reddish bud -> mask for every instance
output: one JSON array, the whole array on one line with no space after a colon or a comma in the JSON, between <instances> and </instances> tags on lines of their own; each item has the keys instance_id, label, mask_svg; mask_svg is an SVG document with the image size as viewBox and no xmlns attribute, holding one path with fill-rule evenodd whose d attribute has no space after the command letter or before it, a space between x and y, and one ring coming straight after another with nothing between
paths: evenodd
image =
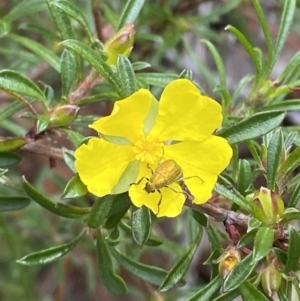
<instances>
[{"instance_id":1,"label":"reddish bud","mask_svg":"<svg viewBox=\"0 0 300 301\"><path fill-rule=\"evenodd\" d=\"M64 105L53 108L49 112L49 121L50 119L49 126L50 128L61 127L69 125L75 118L79 109L79 107L75 105Z\"/></svg>"}]
</instances>

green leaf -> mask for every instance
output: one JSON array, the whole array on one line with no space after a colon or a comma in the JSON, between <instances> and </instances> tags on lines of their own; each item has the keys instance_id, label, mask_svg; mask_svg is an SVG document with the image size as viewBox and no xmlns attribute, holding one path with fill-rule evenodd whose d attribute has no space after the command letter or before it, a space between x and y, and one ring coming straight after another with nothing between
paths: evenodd
<instances>
[{"instance_id":1,"label":"green leaf","mask_svg":"<svg viewBox=\"0 0 300 301\"><path fill-rule=\"evenodd\" d=\"M229 25L225 27L225 30L228 30L233 33L240 43L248 53L252 60L254 64L256 71L256 81L258 81L261 74L262 68L261 61L257 53L254 49L253 47L243 33L242 33L236 28L230 25Z\"/></svg>"},{"instance_id":2,"label":"green leaf","mask_svg":"<svg viewBox=\"0 0 300 301\"><path fill-rule=\"evenodd\" d=\"M287 178L294 169L300 165L300 147L297 147L288 157L281 166L278 172L278 177L280 177L283 179Z\"/></svg>"},{"instance_id":3,"label":"green leaf","mask_svg":"<svg viewBox=\"0 0 300 301\"><path fill-rule=\"evenodd\" d=\"M292 299L288 298L288 297L283 290L283 289L281 286L277 292L278 296L278 297L280 301L289 301Z\"/></svg>"},{"instance_id":4,"label":"green leaf","mask_svg":"<svg viewBox=\"0 0 300 301\"><path fill-rule=\"evenodd\" d=\"M191 69L187 68L188 69L184 69L179 75L178 78L181 79L187 79L191 81L193 80L193 73Z\"/></svg>"},{"instance_id":5,"label":"green leaf","mask_svg":"<svg viewBox=\"0 0 300 301\"><path fill-rule=\"evenodd\" d=\"M66 14L62 11L56 7L52 0L46 0L48 5L49 10L55 22L57 27L60 32L63 39L71 39L75 38L73 27L70 20Z\"/></svg>"},{"instance_id":6,"label":"green leaf","mask_svg":"<svg viewBox=\"0 0 300 301\"><path fill-rule=\"evenodd\" d=\"M0 168L7 168L12 167L20 163L22 159L23 158L19 155L14 153L8 152L0 152Z\"/></svg>"},{"instance_id":7,"label":"green leaf","mask_svg":"<svg viewBox=\"0 0 300 301\"><path fill-rule=\"evenodd\" d=\"M136 74L136 76L137 79L142 80L151 85L163 88L172 81L178 78L176 74L171 74L163 73L165 74L157 73L140 73Z\"/></svg>"},{"instance_id":8,"label":"green leaf","mask_svg":"<svg viewBox=\"0 0 300 301\"><path fill-rule=\"evenodd\" d=\"M274 230L271 228L263 226L258 231L255 237L254 243L253 256L253 264L254 264L265 257L271 250L273 244L274 238Z\"/></svg>"},{"instance_id":9,"label":"green leaf","mask_svg":"<svg viewBox=\"0 0 300 301\"><path fill-rule=\"evenodd\" d=\"M16 138L8 138L4 140L0 141L0 152L7 152L12 151L21 147L26 144L27 144L32 141L31 139L24 137L18 137Z\"/></svg>"},{"instance_id":10,"label":"green leaf","mask_svg":"<svg viewBox=\"0 0 300 301\"><path fill-rule=\"evenodd\" d=\"M275 64L278 60L280 54L282 50L288 36L293 19L296 7L296 0L290 0L288 1L284 1L284 7L281 19L280 27L279 30L274 49L274 54L273 59L268 65L266 72L267 76L270 74Z\"/></svg>"},{"instance_id":11,"label":"green leaf","mask_svg":"<svg viewBox=\"0 0 300 301\"><path fill-rule=\"evenodd\" d=\"M221 93L223 97L223 106L225 109L225 112L229 106L231 101L230 97L230 93L228 91L226 83L226 74L223 62L221 57L216 48L210 41L206 40L203 39L202 42L207 46L211 53L214 59L218 72L220 84L219 89L218 89Z\"/></svg>"},{"instance_id":12,"label":"green leaf","mask_svg":"<svg viewBox=\"0 0 300 301\"><path fill-rule=\"evenodd\" d=\"M126 4L120 18L119 19L119 23L117 27L117 31L121 29L124 25L130 23L134 23L134 22L140 13L141 10L144 4L145 0L127 0Z\"/></svg>"},{"instance_id":13,"label":"green leaf","mask_svg":"<svg viewBox=\"0 0 300 301\"><path fill-rule=\"evenodd\" d=\"M216 250L221 253L223 252L223 250L218 233L214 226L213 227L209 221L207 224L206 230L209 240L209 241L212 246L214 250Z\"/></svg>"},{"instance_id":14,"label":"green leaf","mask_svg":"<svg viewBox=\"0 0 300 301\"><path fill-rule=\"evenodd\" d=\"M286 100L270 104L269 103L265 106L258 108L258 111L262 112L263 111L277 110L278 111L291 111L300 110L300 101L299 99L295 99L293 100Z\"/></svg>"},{"instance_id":15,"label":"green leaf","mask_svg":"<svg viewBox=\"0 0 300 301\"><path fill-rule=\"evenodd\" d=\"M248 212L251 212L252 210L252 209L248 201L237 191L232 187L228 188L223 185L219 184L216 184L214 188L214 191L219 194L232 201L239 206Z\"/></svg>"},{"instance_id":16,"label":"green leaf","mask_svg":"<svg viewBox=\"0 0 300 301\"><path fill-rule=\"evenodd\" d=\"M18 210L22 209L26 207L30 204L30 199L26 197L18 196L0 196L0 212L11 211Z\"/></svg>"},{"instance_id":17,"label":"green leaf","mask_svg":"<svg viewBox=\"0 0 300 301\"><path fill-rule=\"evenodd\" d=\"M75 161L74 152L72 151L64 150L63 153L64 160L66 164L72 172L77 173L74 163Z\"/></svg>"},{"instance_id":18,"label":"green leaf","mask_svg":"<svg viewBox=\"0 0 300 301\"><path fill-rule=\"evenodd\" d=\"M55 55L53 51L49 50L49 48L38 43L31 39L14 34L9 34L10 39L11 38L15 41L21 44L25 47L29 49L33 52L39 57L44 60L58 72L60 72L60 63L59 58Z\"/></svg>"},{"instance_id":19,"label":"green leaf","mask_svg":"<svg viewBox=\"0 0 300 301\"><path fill-rule=\"evenodd\" d=\"M211 280L210 280L208 284L203 287L205 288L200 289L196 294L188 298L186 301L205 301L210 300L210 299L213 295L220 287L222 283L222 279L220 275L218 275L218 276Z\"/></svg>"},{"instance_id":20,"label":"green leaf","mask_svg":"<svg viewBox=\"0 0 300 301\"><path fill-rule=\"evenodd\" d=\"M249 74L243 77L243 78L239 80L239 83L238 83L236 88L231 98L233 103L237 98L241 95L241 91L249 84L249 82L253 80L254 76L255 75Z\"/></svg>"},{"instance_id":21,"label":"green leaf","mask_svg":"<svg viewBox=\"0 0 300 301\"><path fill-rule=\"evenodd\" d=\"M102 198L98 198L96 202L95 202L87 219L87 225L91 228L97 228L101 226L107 218L110 210L116 197L117 196L112 195L108 195Z\"/></svg>"},{"instance_id":22,"label":"green leaf","mask_svg":"<svg viewBox=\"0 0 300 301\"><path fill-rule=\"evenodd\" d=\"M273 47L272 38L268 25L266 17L265 17L259 0L252 0L253 5L257 14L258 18L264 34L268 52L268 65L269 65L273 62L274 58L274 51ZM268 78L269 74L270 73L266 73L264 78Z\"/></svg>"},{"instance_id":23,"label":"green leaf","mask_svg":"<svg viewBox=\"0 0 300 301\"><path fill-rule=\"evenodd\" d=\"M61 59L61 70L62 90L62 94L63 96L67 96L70 92L76 80L76 61L74 56L71 52L66 49L65 49L62 54Z\"/></svg>"},{"instance_id":24,"label":"green leaf","mask_svg":"<svg viewBox=\"0 0 300 301\"><path fill-rule=\"evenodd\" d=\"M98 268L100 279L105 288L111 292L115 294L122 295L127 292L127 288L125 283L123 279L114 272L113 264L110 253L106 244L105 243L100 230L97 230L97 241L96 245L97 253Z\"/></svg>"},{"instance_id":25,"label":"green leaf","mask_svg":"<svg viewBox=\"0 0 300 301\"><path fill-rule=\"evenodd\" d=\"M273 252L279 260L284 265L286 265L287 259L287 253L282 250L278 248L273 248L272 252L273 250Z\"/></svg>"},{"instance_id":26,"label":"green leaf","mask_svg":"<svg viewBox=\"0 0 300 301\"><path fill-rule=\"evenodd\" d=\"M119 263L125 269L134 275L147 282L151 283L151 284L159 286L167 275L167 271L163 269L157 267L144 264L137 261L126 256L114 248L110 248L111 253L114 257Z\"/></svg>"},{"instance_id":27,"label":"green leaf","mask_svg":"<svg viewBox=\"0 0 300 301\"><path fill-rule=\"evenodd\" d=\"M286 223L293 220L300 220L300 211L298 209L294 208L288 208L288 210L287 208L281 218L281 222Z\"/></svg>"},{"instance_id":28,"label":"green leaf","mask_svg":"<svg viewBox=\"0 0 300 301\"><path fill-rule=\"evenodd\" d=\"M128 58L122 55L119 55L117 61L117 70L120 78L121 88L123 90L125 97L129 96L134 93L137 89L135 80L135 76L134 71L130 62Z\"/></svg>"},{"instance_id":29,"label":"green leaf","mask_svg":"<svg viewBox=\"0 0 300 301\"><path fill-rule=\"evenodd\" d=\"M16 261L18 263L24 265L31 266L38 265L42 265L50 263L58 259L71 251L79 242L87 231L83 230L82 231L75 239L70 242L65 244L40 251L30 254Z\"/></svg>"},{"instance_id":30,"label":"green leaf","mask_svg":"<svg viewBox=\"0 0 300 301\"><path fill-rule=\"evenodd\" d=\"M201 225L205 227L207 226L208 222L208 220L204 213L198 211L192 210L192 215L195 220Z\"/></svg>"},{"instance_id":31,"label":"green leaf","mask_svg":"<svg viewBox=\"0 0 300 301\"><path fill-rule=\"evenodd\" d=\"M267 150L267 187L271 190L275 190L276 181L277 173L282 157L283 148L284 140L283 142L283 137L281 129L277 129L274 133L268 145Z\"/></svg>"},{"instance_id":32,"label":"green leaf","mask_svg":"<svg viewBox=\"0 0 300 301\"><path fill-rule=\"evenodd\" d=\"M77 172L69 181L66 186L63 193L62 198L75 198L86 195L88 192L86 185L82 182Z\"/></svg>"},{"instance_id":33,"label":"green leaf","mask_svg":"<svg viewBox=\"0 0 300 301\"><path fill-rule=\"evenodd\" d=\"M240 142L260 137L266 134L280 125L283 120L285 116L285 113L281 111L269 111L267 112L257 113L230 126L221 130L217 134L227 139L231 145Z\"/></svg>"},{"instance_id":34,"label":"green leaf","mask_svg":"<svg viewBox=\"0 0 300 301\"><path fill-rule=\"evenodd\" d=\"M47 129L48 126L50 122L49 116L47 115L39 115L38 118L36 126L36 132L37 134L42 132Z\"/></svg>"},{"instance_id":35,"label":"green leaf","mask_svg":"<svg viewBox=\"0 0 300 301\"><path fill-rule=\"evenodd\" d=\"M166 291L170 289L176 285L184 276L188 269L194 257L196 251L201 241L203 232L202 227L201 227L195 240L188 250L180 259L171 269L170 271L159 288L159 291Z\"/></svg>"},{"instance_id":36,"label":"green leaf","mask_svg":"<svg viewBox=\"0 0 300 301\"><path fill-rule=\"evenodd\" d=\"M224 281L223 288L224 291L229 291L234 289L240 286L243 281L247 280L250 275L254 269L256 265L252 263L252 254L250 254L247 256L235 266L233 268L229 273Z\"/></svg>"},{"instance_id":37,"label":"green leaf","mask_svg":"<svg viewBox=\"0 0 300 301\"><path fill-rule=\"evenodd\" d=\"M145 62L136 62L132 63L132 65L133 70L135 70L136 71L145 69L151 67L151 65L149 63Z\"/></svg>"},{"instance_id":38,"label":"green leaf","mask_svg":"<svg viewBox=\"0 0 300 301\"><path fill-rule=\"evenodd\" d=\"M249 244L253 241L256 236L257 230L255 229L252 230L244 234L239 241L237 245L237 248L240 248L245 246Z\"/></svg>"},{"instance_id":39,"label":"green leaf","mask_svg":"<svg viewBox=\"0 0 300 301\"><path fill-rule=\"evenodd\" d=\"M135 241L140 247L144 245L150 236L151 232L151 215L150 211L147 207L143 206L139 208L133 207L131 219L132 227L131 226L132 231L132 235Z\"/></svg>"},{"instance_id":40,"label":"green leaf","mask_svg":"<svg viewBox=\"0 0 300 301\"><path fill-rule=\"evenodd\" d=\"M288 82L288 77L291 76L298 67L300 63L300 52L296 52L292 58L289 61L285 67L284 71L283 71L277 79L276 82L280 82L280 83L284 82Z\"/></svg>"},{"instance_id":41,"label":"green leaf","mask_svg":"<svg viewBox=\"0 0 300 301\"><path fill-rule=\"evenodd\" d=\"M128 193L117 194L109 213L108 218L105 224L105 228L111 229L115 227L123 217L129 209L132 203L128 195Z\"/></svg>"},{"instance_id":42,"label":"green leaf","mask_svg":"<svg viewBox=\"0 0 300 301\"><path fill-rule=\"evenodd\" d=\"M42 1L38 0L25 0L27 1L23 1L19 2L12 6L13 8L8 14L4 16L2 20L7 22L10 23L19 18L31 14L33 14L46 9L47 8L46 4Z\"/></svg>"},{"instance_id":43,"label":"green leaf","mask_svg":"<svg viewBox=\"0 0 300 301\"><path fill-rule=\"evenodd\" d=\"M61 42L60 44L64 46L73 50L80 55L90 63L96 70L98 72L106 79L106 81L112 85L117 93L123 98L126 97L125 93L122 91L120 82L119 78L103 60L98 54L97 51L94 50L88 46L83 43L76 40L69 40L71 39Z\"/></svg>"},{"instance_id":44,"label":"green leaf","mask_svg":"<svg viewBox=\"0 0 300 301\"><path fill-rule=\"evenodd\" d=\"M240 158L237 174L237 178L236 176L237 182L237 190L243 195L247 194L247 190L252 183L252 178L253 174L252 173L250 164L248 160L243 159L241 160Z\"/></svg>"},{"instance_id":45,"label":"green leaf","mask_svg":"<svg viewBox=\"0 0 300 301\"><path fill-rule=\"evenodd\" d=\"M75 147L76 148L78 148L81 144L82 140L86 137L81 134L75 131L67 129L60 129L60 130L68 135Z\"/></svg>"},{"instance_id":46,"label":"green leaf","mask_svg":"<svg viewBox=\"0 0 300 301\"><path fill-rule=\"evenodd\" d=\"M216 298L211 301L231 301L236 299L239 295L240 297L240 291L239 293L238 289L236 289L229 292L225 293L224 293Z\"/></svg>"},{"instance_id":47,"label":"green leaf","mask_svg":"<svg viewBox=\"0 0 300 301\"><path fill-rule=\"evenodd\" d=\"M288 234L289 240L289 245L287 253L287 262L285 268L285 272L293 271L297 271L299 270L299 266L300 248L299 249L300 241L300 235L299 233L293 226L289 225L289 236Z\"/></svg>"},{"instance_id":48,"label":"green leaf","mask_svg":"<svg viewBox=\"0 0 300 301\"><path fill-rule=\"evenodd\" d=\"M80 9L70 2L68 1L61 0L57 1L53 1L52 0L51 5L56 7L60 9L66 13L67 15L77 21L82 27L86 33L90 44L93 42L93 37L86 20Z\"/></svg>"},{"instance_id":49,"label":"green leaf","mask_svg":"<svg viewBox=\"0 0 300 301\"><path fill-rule=\"evenodd\" d=\"M44 208L53 213L67 218L80 218L88 214L90 210L89 208L83 208L69 205L65 204L57 204L48 199L41 193L37 190L23 177L23 187L28 196L37 203Z\"/></svg>"},{"instance_id":50,"label":"green leaf","mask_svg":"<svg viewBox=\"0 0 300 301\"><path fill-rule=\"evenodd\" d=\"M255 300L260 301L269 301L269 299L261 292L251 283L248 281L244 281L239 287L239 289L243 298L244 301L251 301Z\"/></svg>"},{"instance_id":51,"label":"green leaf","mask_svg":"<svg viewBox=\"0 0 300 301\"><path fill-rule=\"evenodd\" d=\"M41 89L32 81L30 79L15 71L9 70L3 70L1 71L0 72L0 90L5 89L3 90L8 91L31 97L40 100L45 100L45 96Z\"/></svg>"},{"instance_id":52,"label":"green leaf","mask_svg":"<svg viewBox=\"0 0 300 301\"><path fill-rule=\"evenodd\" d=\"M295 208L297 205L299 201L300 197L300 183L299 183L294 190L292 194L288 203L287 208Z\"/></svg>"}]
</instances>

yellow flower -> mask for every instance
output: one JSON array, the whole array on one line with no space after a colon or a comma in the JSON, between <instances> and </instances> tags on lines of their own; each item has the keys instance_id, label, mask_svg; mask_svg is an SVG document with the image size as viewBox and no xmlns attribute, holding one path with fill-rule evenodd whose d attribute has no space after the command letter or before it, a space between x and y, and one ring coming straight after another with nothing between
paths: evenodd
<instances>
[{"instance_id":1,"label":"yellow flower","mask_svg":"<svg viewBox=\"0 0 300 301\"><path fill-rule=\"evenodd\" d=\"M167 85L162 94L159 103L147 89L141 89L125 99L116 102L111 116L101 118L90 126L100 133L100 137L91 138L88 143L80 146L75 153L75 165L81 179L91 193L100 197L109 194L115 194L129 190L130 197L134 205L138 207L144 205L152 210L159 217L163 216L172 217L177 216L182 210L185 200L185 196L179 183L173 183L153 193L147 193L144 188L147 181L161 162L172 159L181 167L185 181L184 181L194 198L193 203L200 204L205 202L210 198L218 176L228 165L233 151L225 139L211 134L222 124L222 117L221 106L211 98L201 95L197 87L187 79L177 79Z\"/></svg>"}]
</instances>

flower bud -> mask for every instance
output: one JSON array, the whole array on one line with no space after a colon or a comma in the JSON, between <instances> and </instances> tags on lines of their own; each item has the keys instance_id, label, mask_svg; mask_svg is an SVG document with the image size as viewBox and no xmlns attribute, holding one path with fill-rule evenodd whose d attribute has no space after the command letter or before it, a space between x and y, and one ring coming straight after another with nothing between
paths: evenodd
<instances>
[{"instance_id":1,"label":"flower bud","mask_svg":"<svg viewBox=\"0 0 300 301\"><path fill-rule=\"evenodd\" d=\"M239 261L240 263L241 258L240 253L237 249L233 248L230 248L223 254L221 256L217 261L219 262L219 272L223 278L224 279L226 278L228 274Z\"/></svg>"},{"instance_id":2,"label":"flower bud","mask_svg":"<svg viewBox=\"0 0 300 301\"><path fill-rule=\"evenodd\" d=\"M129 56L133 47L135 31L134 27L135 26L131 23L124 25L117 33L104 44L104 51L108 54L108 58L105 62L110 65L115 65L117 61L118 55L121 54L127 57Z\"/></svg>"},{"instance_id":3,"label":"flower bud","mask_svg":"<svg viewBox=\"0 0 300 301\"><path fill-rule=\"evenodd\" d=\"M273 263L272 262L269 266L264 269L261 275L261 283L263 290L268 297L272 297L278 290L280 288L282 276L280 272L276 269Z\"/></svg>"},{"instance_id":4,"label":"flower bud","mask_svg":"<svg viewBox=\"0 0 300 301\"><path fill-rule=\"evenodd\" d=\"M49 126L50 128L61 127L69 125L75 118L79 109L79 107L75 105L61 105L63 106L58 106L54 108L49 111L49 121L50 119Z\"/></svg>"},{"instance_id":5,"label":"flower bud","mask_svg":"<svg viewBox=\"0 0 300 301\"><path fill-rule=\"evenodd\" d=\"M276 193L264 187L261 187L260 190L255 192L253 199L251 203L253 216L265 225L269 226L273 225L278 222L283 214L284 210L284 204L282 198Z\"/></svg>"}]
</instances>

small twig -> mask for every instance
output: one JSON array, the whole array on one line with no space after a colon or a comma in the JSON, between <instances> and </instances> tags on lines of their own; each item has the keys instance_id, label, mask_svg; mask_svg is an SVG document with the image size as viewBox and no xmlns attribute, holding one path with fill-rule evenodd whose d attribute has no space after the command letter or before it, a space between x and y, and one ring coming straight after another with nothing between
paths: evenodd
<instances>
[{"instance_id":1,"label":"small twig","mask_svg":"<svg viewBox=\"0 0 300 301\"><path fill-rule=\"evenodd\" d=\"M63 150L60 148L53 147L37 142L32 142L30 143L25 145L20 148L20 150L33 153L38 154L52 158L63 160Z\"/></svg>"}]
</instances>

